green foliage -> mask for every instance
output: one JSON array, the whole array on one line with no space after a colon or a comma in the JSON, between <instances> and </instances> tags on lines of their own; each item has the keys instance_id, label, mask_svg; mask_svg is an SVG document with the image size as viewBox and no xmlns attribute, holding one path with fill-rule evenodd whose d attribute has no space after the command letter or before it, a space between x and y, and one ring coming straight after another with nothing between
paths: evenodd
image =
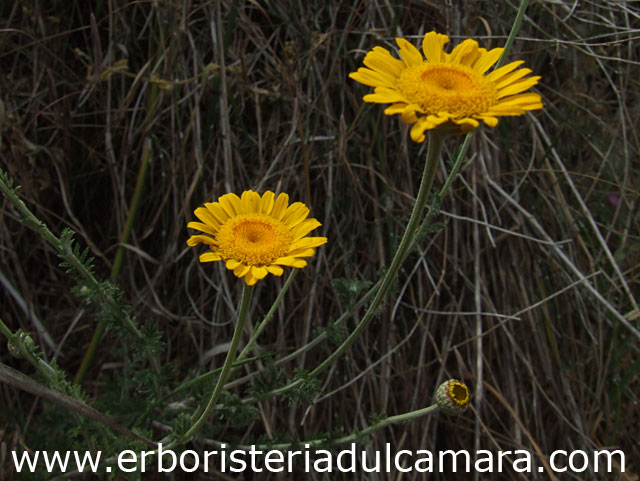
<instances>
[{"instance_id":1,"label":"green foliage","mask_svg":"<svg viewBox=\"0 0 640 481\"><path fill-rule=\"evenodd\" d=\"M298 385L283 394L284 399L288 401L290 405L299 403L302 404L310 404L316 395L322 392L320 388L320 380L310 376L310 373L306 370L297 367L294 371L294 381L302 381Z\"/></svg>"},{"instance_id":2,"label":"green foliage","mask_svg":"<svg viewBox=\"0 0 640 481\"><path fill-rule=\"evenodd\" d=\"M191 415L188 413L183 411L178 414L173 421L172 424L173 431L172 432L172 439L178 439L184 436L187 432L193 423Z\"/></svg>"},{"instance_id":3,"label":"green foliage","mask_svg":"<svg viewBox=\"0 0 640 481\"><path fill-rule=\"evenodd\" d=\"M51 369L51 373L46 379L50 387L55 390L62 392L80 401L86 402L87 398L86 394L83 391L81 386L74 384L68 379L67 375L58 365L56 360L54 359L47 364Z\"/></svg>"},{"instance_id":4,"label":"green foliage","mask_svg":"<svg viewBox=\"0 0 640 481\"><path fill-rule=\"evenodd\" d=\"M88 256L89 250L87 246L82 252L80 247L73 237L75 233L72 229L65 227L62 231L59 241L60 241L60 255L64 260L61 262L60 267L65 268L68 274L74 273L78 268L79 264L84 266L85 272L77 272L78 275L85 277L86 273L93 274L93 258Z\"/></svg>"},{"instance_id":5,"label":"green foliage","mask_svg":"<svg viewBox=\"0 0 640 481\"><path fill-rule=\"evenodd\" d=\"M388 416L387 415L385 411L384 410L382 411L377 413L375 412L371 413L370 416L369 421L371 426L374 426L386 420Z\"/></svg>"},{"instance_id":6,"label":"green foliage","mask_svg":"<svg viewBox=\"0 0 640 481\"><path fill-rule=\"evenodd\" d=\"M337 441L345 436L345 433L342 427L336 426L329 430L319 432L315 434L316 439L322 440L324 445L328 447L333 444ZM359 432L355 431L353 432L356 434Z\"/></svg>"},{"instance_id":7,"label":"green foliage","mask_svg":"<svg viewBox=\"0 0 640 481\"><path fill-rule=\"evenodd\" d=\"M330 343L334 346L339 346L349 333L348 329L343 325L332 319L326 327L316 330L319 332L325 332Z\"/></svg>"},{"instance_id":8,"label":"green foliage","mask_svg":"<svg viewBox=\"0 0 640 481\"><path fill-rule=\"evenodd\" d=\"M280 367L276 366L273 357L269 355L264 362L264 367L253 377L253 384L248 391L252 396L258 400L260 400L266 397L273 391L281 387L285 384L285 373Z\"/></svg>"},{"instance_id":9,"label":"green foliage","mask_svg":"<svg viewBox=\"0 0 640 481\"><path fill-rule=\"evenodd\" d=\"M445 228L444 224L440 222L436 222L429 225L426 232L427 234L436 233Z\"/></svg>"},{"instance_id":10,"label":"green foliage","mask_svg":"<svg viewBox=\"0 0 640 481\"><path fill-rule=\"evenodd\" d=\"M243 402L239 397L228 392L225 392L221 400L222 404L222 408L219 412L219 418L235 428L241 428L260 418L258 409L254 406Z\"/></svg>"},{"instance_id":11,"label":"green foliage","mask_svg":"<svg viewBox=\"0 0 640 481\"><path fill-rule=\"evenodd\" d=\"M14 182L13 178L9 177L7 172L0 168L0 181L5 187L8 193L16 194L20 188L20 186L14 186Z\"/></svg>"},{"instance_id":12,"label":"green foliage","mask_svg":"<svg viewBox=\"0 0 640 481\"><path fill-rule=\"evenodd\" d=\"M371 281L365 280L341 278L337 278L332 280L331 279L331 284L339 298L347 307L351 306L355 302L356 302L359 296L373 284Z\"/></svg>"}]
</instances>

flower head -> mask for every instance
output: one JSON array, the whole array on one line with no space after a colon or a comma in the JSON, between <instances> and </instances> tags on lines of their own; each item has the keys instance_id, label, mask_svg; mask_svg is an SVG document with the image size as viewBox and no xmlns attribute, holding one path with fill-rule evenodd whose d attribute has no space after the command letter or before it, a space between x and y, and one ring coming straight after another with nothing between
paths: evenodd
<instances>
[{"instance_id":1,"label":"flower head","mask_svg":"<svg viewBox=\"0 0 640 481\"><path fill-rule=\"evenodd\" d=\"M498 123L498 117L521 115L527 111L543 108L540 94L525 91L538 83L540 76L528 76L532 71L526 68L518 68L524 61L515 61L485 74L499 60L504 48L489 49L479 48L476 40L468 39L459 44L448 54L442 48L449 40L448 36L431 31L424 36L422 47L423 54L404 38L396 38L401 59L395 58L383 47L374 47L365 57L364 66L350 74L351 78L365 85L375 87L374 93L365 95L363 99L368 102L392 104L384 110L387 115L401 114L402 121L407 124L413 124L410 137L417 142L425 141L425 131L446 124L457 133L465 133L479 126L479 120L494 128Z\"/></svg>"},{"instance_id":2,"label":"flower head","mask_svg":"<svg viewBox=\"0 0 640 481\"><path fill-rule=\"evenodd\" d=\"M289 199L287 194L281 193L276 197L273 192L267 191L261 196L256 192L249 190L242 193L241 198L232 193L221 196L217 202L205 203L204 207L197 208L194 213L203 222L189 222L187 227L198 230L204 233L191 236L186 242L190 247L204 242L211 250L199 256L200 262L224 261L228 269L232 270L237 277L244 277L246 285L252 285L269 274L280 276L283 272L282 265L301 269L308 264L304 258L313 256L317 247L327 242L327 237L305 237L308 233L321 225L316 219L308 218L309 210L303 203L298 202L288 205Z\"/></svg>"},{"instance_id":3,"label":"flower head","mask_svg":"<svg viewBox=\"0 0 640 481\"><path fill-rule=\"evenodd\" d=\"M460 414L465 411L470 401L470 395L468 387L463 383L454 379L450 379L441 384L436 391L435 400L441 410L448 414Z\"/></svg>"}]
</instances>

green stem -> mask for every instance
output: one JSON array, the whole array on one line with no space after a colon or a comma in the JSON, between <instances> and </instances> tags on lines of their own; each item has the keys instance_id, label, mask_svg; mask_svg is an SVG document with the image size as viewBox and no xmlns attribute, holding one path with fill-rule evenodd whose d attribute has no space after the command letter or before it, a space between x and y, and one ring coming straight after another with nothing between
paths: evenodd
<instances>
[{"instance_id":1,"label":"green stem","mask_svg":"<svg viewBox=\"0 0 640 481\"><path fill-rule=\"evenodd\" d=\"M170 444L171 447L188 440L198 431L210 415L223 391L223 387L230 372L240 340L241 340L254 287L245 284L243 290L241 302L237 320L230 347L226 357L215 387L204 410L195 422L184 435Z\"/></svg>"},{"instance_id":2,"label":"green stem","mask_svg":"<svg viewBox=\"0 0 640 481\"><path fill-rule=\"evenodd\" d=\"M65 242L52 233L44 223L33 214L17 194L18 188L14 188L6 173L0 169L0 190L12 204L21 215L20 221L50 243L57 251L58 255L73 267L81 278L86 282L88 287L95 290L99 297L99 301L109 306L120 321L136 336L140 338L142 335L135 325L122 305L106 292L87 266L76 256L68 238Z\"/></svg>"},{"instance_id":3,"label":"green stem","mask_svg":"<svg viewBox=\"0 0 640 481\"><path fill-rule=\"evenodd\" d=\"M388 417L376 423L369 426L364 429L336 439L317 439L292 443L287 443L263 445L253 445L251 446L237 445L232 446L236 449L247 450L276 450L283 451L304 446L314 447L319 446L330 446L348 443L355 442L370 434L393 424L404 423L411 421L417 418L437 412L440 408L436 403L427 407L398 415ZM222 443L216 441L217 445Z\"/></svg>"},{"instance_id":4,"label":"green stem","mask_svg":"<svg viewBox=\"0 0 640 481\"><path fill-rule=\"evenodd\" d=\"M437 167L441 154L444 141L447 134L435 128L430 132L427 155L418 194L409 220L402 238L391 263L371 304L360 322L353 331L338 348L310 373L310 377L316 376L330 365L348 349L362 333L378 312L380 306L386 297L396 277L403 260L410 247L415 235L418 224L428 200Z\"/></svg>"},{"instance_id":5,"label":"green stem","mask_svg":"<svg viewBox=\"0 0 640 481\"><path fill-rule=\"evenodd\" d=\"M311 341L310 341L295 351L275 361L276 366L283 364L292 360L325 341L328 337L328 331L324 330ZM346 310L339 318L335 320L334 325L338 326L342 324L371 299L379 287L380 282L378 282L370 288L366 294L362 296L359 300ZM257 375L260 371L255 371L245 376L234 380L228 383L225 387L227 389L240 385L250 380ZM256 401L251 396L242 400L246 403Z\"/></svg>"},{"instance_id":6,"label":"green stem","mask_svg":"<svg viewBox=\"0 0 640 481\"><path fill-rule=\"evenodd\" d=\"M496 69L502 66L515 39L515 37L520 28L522 22L529 2L529 0L522 0L515 19L508 37L505 43L504 50L502 54L495 67Z\"/></svg>"},{"instance_id":7,"label":"green stem","mask_svg":"<svg viewBox=\"0 0 640 481\"><path fill-rule=\"evenodd\" d=\"M283 287L280 291L276 299L262 321L260 323L254 330L248 342L239 355L238 355L237 361L244 359L252 349L257 339L265 328L271 321L277 309L289 288L299 269L292 269Z\"/></svg>"},{"instance_id":8,"label":"green stem","mask_svg":"<svg viewBox=\"0 0 640 481\"><path fill-rule=\"evenodd\" d=\"M441 199L448 191L458 173L460 168L464 162L473 132L466 136L457 156L453 166L443 186L438 194ZM430 224L432 219L437 213L435 210L430 210L428 214L413 236L412 236L406 249L403 249L402 257L398 258L397 252L394 260L398 259L398 263L402 263L413 248L417 239L421 238L425 233ZM376 299L379 297L381 289L377 287L384 281L384 279L375 284L356 304L353 310L363 304L376 292ZM286 385L271 392L272 396L287 392L301 384L304 380L298 379ZM337 354L335 353L314 370L313 373L319 372L350 346L343 349L344 344L339 347L342 351ZM302 348L283 359L278 361L277 364L284 360L294 358L300 351L309 349L314 346L309 345ZM352 314L352 309L342 315L336 323L341 322ZM326 337L326 332L314 339L311 344L316 344ZM250 397L243 400L246 403L255 402L254 398ZM234 385L244 381L252 376L247 377L233 382ZM353 333L350 337L353 337L349 345L356 339ZM433 163L437 164L440 152ZM365 317L356 329L356 330L364 323ZM435 152L430 155L428 151L427 156L431 155L436 156ZM398 251L404 242L401 241ZM405 237L408 230L406 228ZM414 204L414 213L416 209ZM350 340L348 338L345 343ZM434 149L437 146L433 145ZM418 197L421 197L419 192Z\"/></svg>"},{"instance_id":9,"label":"green stem","mask_svg":"<svg viewBox=\"0 0 640 481\"><path fill-rule=\"evenodd\" d=\"M124 244L128 241L139 207L150 161L151 151L151 143L148 138L144 145L144 149L142 159L132 200L129 208L125 225L121 233L119 241L119 246L115 256L110 275L110 280L115 281L118 277L122 269L125 251ZM104 319L100 319L93 333L92 338L82 360L73 382L80 385L92 363L107 323Z\"/></svg>"},{"instance_id":10,"label":"green stem","mask_svg":"<svg viewBox=\"0 0 640 481\"><path fill-rule=\"evenodd\" d=\"M438 195L441 200L448 191L465 159L470 142L475 130L471 130L465 137L450 173L447 178ZM529 0L522 0L512 27L505 43L504 50L494 68L496 69L503 65L506 59L521 25L525 15ZM417 239L423 235L430 224L434 211L430 211L418 231L415 237Z\"/></svg>"}]
</instances>

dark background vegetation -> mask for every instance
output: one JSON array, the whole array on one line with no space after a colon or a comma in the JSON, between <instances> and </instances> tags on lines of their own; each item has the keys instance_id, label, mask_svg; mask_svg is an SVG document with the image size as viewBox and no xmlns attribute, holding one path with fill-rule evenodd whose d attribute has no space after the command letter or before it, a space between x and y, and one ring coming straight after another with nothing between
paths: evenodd
<instances>
[{"instance_id":1,"label":"dark background vegetation","mask_svg":"<svg viewBox=\"0 0 640 481\"><path fill-rule=\"evenodd\" d=\"M411 142L405 125L361 99L370 90L347 78L375 44L394 49L393 37L406 36L417 45L427 30L449 34L453 45L470 36L487 48L503 45L519 6L517 1L219 1L24 0L0 2L0 164L19 183L22 200L55 232L72 227L81 246L89 246L98 277L108 279L147 145L152 162L118 282L139 323L150 322L162 331L161 363L173 368L165 389L222 364L241 285L222 265L197 263L198 250L185 247L194 208L229 191L276 189L308 204L330 241L298 276L259 345L280 356L307 343L352 302L330 279L373 280L388 263L408 217L426 147ZM430 405L437 384L454 377L470 385L474 401L462 417L431 416L374 433L370 447L379 450L389 441L395 449L529 450L538 461L555 450L621 448L627 455L626 474L564 474L563 479L637 479L640 429L638 336L638 309L640 246L638 212L638 48L640 5L630 1L532 1L511 54L540 76L545 109L528 116L502 120L496 129L480 128L474 136L466 163L437 219L445 228L428 236L406 262L392 297L362 338L320 380L321 391L310 405L269 398L256 405L260 415L243 429L221 424L202 433L220 440L312 439L330 431L347 433L367 426L373 413L398 414ZM54 359L73 378L91 337L96 318L69 292L75 281L58 267L59 259L48 244L20 223L13 207L0 203L0 314L10 328L30 331L47 359ZM53 416L47 403L12 386L0 387L1 479L15 479L8 462L9 450L65 442L64 410ZM114 416L139 407L145 396L109 382L122 368L121 342L107 332L83 386L89 398ZM178 414L195 410L193 392L156 410L149 435L158 440ZM256 290L249 321L256 324L275 298L283 280L269 276ZM313 369L335 346L328 341L281 367L289 378L296 368ZM434 474L427 479L533 479L508 470L501 474ZM451 138L435 183L441 186L461 138ZM33 376L33 368L1 349L0 361ZM399 479L398 474L366 475L360 472L355 479ZM183 479L217 479L200 472ZM247 364L247 373L265 366L265 362ZM308 475L310 479L336 479L340 476ZM233 389L242 398L248 384ZM346 326L353 329L361 311Z\"/></svg>"}]
</instances>

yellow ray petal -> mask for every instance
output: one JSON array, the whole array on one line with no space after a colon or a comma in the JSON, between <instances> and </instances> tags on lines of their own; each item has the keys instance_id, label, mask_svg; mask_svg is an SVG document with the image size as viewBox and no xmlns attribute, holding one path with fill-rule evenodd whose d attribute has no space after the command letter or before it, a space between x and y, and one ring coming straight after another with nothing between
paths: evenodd
<instances>
[{"instance_id":1,"label":"yellow ray petal","mask_svg":"<svg viewBox=\"0 0 640 481\"><path fill-rule=\"evenodd\" d=\"M327 237L306 237L292 243L290 249L295 250L309 248L314 248L327 243Z\"/></svg>"},{"instance_id":2,"label":"yellow ray petal","mask_svg":"<svg viewBox=\"0 0 640 481\"><path fill-rule=\"evenodd\" d=\"M267 215L271 214L274 205L274 201L275 195L272 191L266 191L263 195L261 199L260 212Z\"/></svg>"},{"instance_id":3,"label":"yellow ray petal","mask_svg":"<svg viewBox=\"0 0 640 481\"><path fill-rule=\"evenodd\" d=\"M491 67L496 63L504 51L504 48L495 48L483 54L473 66L474 71L478 73L483 74Z\"/></svg>"},{"instance_id":4,"label":"yellow ray petal","mask_svg":"<svg viewBox=\"0 0 640 481\"><path fill-rule=\"evenodd\" d=\"M461 43L457 45L447 57L446 60L447 63L461 63L467 65L469 60L475 60L478 47L477 41L470 39L466 39Z\"/></svg>"},{"instance_id":5,"label":"yellow ray petal","mask_svg":"<svg viewBox=\"0 0 640 481\"><path fill-rule=\"evenodd\" d=\"M445 44L449 42L449 38L447 35L439 34L434 31L426 33L423 40L422 47L426 60L431 63L439 63L443 61L443 48Z\"/></svg>"},{"instance_id":6,"label":"yellow ray petal","mask_svg":"<svg viewBox=\"0 0 640 481\"><path fill-rule=\"evenodd\" d=\"M365 57L363 63L374 71L384 73L392 78L396 78L401 74L405 67L402 61L392 56L389 51L382 47L376 45Z\"/></svg>"},{"instance_id":7,"label":"yellow ray petal","mask_svg":"<svg viewBox=\"0 0 640 481\"><path fill-rule=\"evenodd\" d=\"M202 222L211 226L215 226L217 227L222 224L218 220L207 208L203 207L199 207L195 209L194 213Z\"/></svg>"},{"instance_id":8,"label":"yellow ray petal","mask_svg":"<svg viewBox=\"0 0 640 481\"><path fill-rule=\"evenodd\" d=\"M418 49L404 38L396 38L396 42L400 48L399 53L402 58L402 60L407 67L416 65L420 65L424 62L422 55Z\"/></svg>"},{"instance_id":9,"label":"yellow ray petal","mask_svg":"<svg viewBox=\"0 0 640 481\"><path fill-rule=\"evenodd\" d=\"M531 69L526 68L522 68L504 76L500 80L495 83L496 88L499 90L522 78L531 73L532 73Z\"/></svg>"},{"instance_id":10,"label":"yellow ray petal","mask_svg":"<svg viewBox=\"0 0 640 481\"><path fill-rule=\"evenodd\" d=\"M282 257L277 259L272 263L275 265L281 265L298 268L302 268L306 266L307 262L303 260L292 257Z\"/></svg>"},{"instance_id":11,"label":"yellow ray petal","mask_svg":"<svg viewBox=\"0 0 640 481\"><path fill-rule=\"evenodd\" d=\"M398 102L400 103L395 103L384 110L385 115L392 115L402 113L407 106L407 104L402 102Z\"/></svg>"},{"instance_id":12,"label":"yellow ray petal","mask_svg":"<svg viewBox=\"0 0 640 481\"><path fill-rule=\"evenodd\" d=\"M486 79L491 82L496 82L506 75L514 70L525 62L522 60L518 60L505 65L487 74Z\"/></svg>"},{"instance_id":13,"label":"yellow ray petal","mask_svg":"<svg viewBox=\"0 0 640 481\"><path fill-rule=\"evenodd\" d=\"M472 118L470 118L466 117L468 118L456 119L451 119L453 122L460 126L464 134L478 127L479 126L479 122Z\"/></svg>"},{"instance_id":14,"label":"yellow ray petal","mask_svg":"<svg viewBox=\"0 0 640 481\"><path fill-rule=\"evenodd\" d=\"M252 266L251 269L251 275L257 279L259 280L262 279L267 276L268 272L268 271L265 267L257 266Z\"/></svg>"},{"instance_id":15,"label":"yellow ray petal","mask_svg":"<svg viewBox=\"0 0 640 481\"><path fill-rule=\"evenodd\" d=\"M295 202L289 207L282 218L282 222L286 225L291 228L295 227L307 217L309 213L309 209L301 202Z\"/></svg>"},{"instance_id":16,"label":"yellow ray petal","mask_svg":"<svg viewBox=\"0 0 640 481\"><path fill-rule=\"evenodd\" d=\"M269 265L271 266L266 266L267 271L272 274L276 276L280 276L282 275L284 271L282 267L275 265Z\"/></svg>"},{"instance_id":17,"label":"yellow ray petal","mask_svg":"<svg viewBox=\"0 0 640 481\"><path fill-rule=\"evenodd\" d=\"M355 72L349 73L349 78L350 78L362 84L367 86L376 87L384 83L383 79L380 78L376 73L369 69L361 67Z\"/></svg>"},{"instance_id":18,"label":"yellow ray petal","mask_svg":"<svg viewBox=\"0 0 640 481\"><path fill-rule=\"evenodd\" d=\"M224 224L230 217L221 206L218 202L213 203L205 203L205 208L217 222L218 226Z\"/></svg>"},{"instance_id":19,"label":"yellow ray petal","mask_svg":"<svg viewBox=\"0 0 640 481\"><path fill-rule=\"evenodd\" d=\"M271 216L280 221L286 210L289 200L288 194L284 193L280 193L277 197L275 201L273 209L271 213Z\"/></svg>"},{"instance_id":20,"label":"yellow ray petal","mask_svg":"<svg viewBox=\"0 0 640 481\"><path fill-rule=\"evenodd\" d=\"M192 222L194 221L187 223L187 227L193 229L199 230L208 234L215 235L217 231L217 230L206 224L198 222Z\"/></svg>"},{"instance_id":21,"label":"yellow ray petal","mask_svg":"<svg viewBox=\"0 0 640 481\"><path fill-rule=\"evenodd\" d=\"M205 252L199 256L199 261L202 262L209 262L221 260L221 256L217 253L211 252Z\"/></svg>"},{"instance_id":22,"label":"yellow ray petal","mask_svg":"<svg viewBox=\"0 0 640 481\"><path fill-rule=\"evenodd\" d=\"M242 264L239 264L233 271L234 275L236 275L236 277L242 277L246 275L250 270L250 266Z\"/></svg>"},{"instance_id":23,"label":"yellow ray petal","mask_svg":"<svg viewBox=\"0 0 640 481\"><path fill-rule=\"evenodd\" d=\"M407 100L401 92L387 88L383 87L376 87L376 88L373 94L368 94L363 97L363 101L374 103L386 103L407 102Z\"/></svg>"},{"instance_id":24,"label":"yellow ray petal","mask_svg":"<svg viewBox=\"0 0 640 481\"><path fill-rule=\"evenodd\" d=\"M500 99L512 95L521 93L529 89L533 86L537 84L540 78L539 76L529 77L530 78L523 79L508 86L502 89L498 93L497 98Z\"/></svg>"},{"instance_id":25,"label":"yellow ray petal","mask_svg":"<svg viewBox=\"0 0 640 481\"><path fill-rule=\"evenodd\" d=\"M217 200L219 204L229 217L232 217L236 215L241 214L241 202L239 197L234 193L230 193L222 196Z\"/></svg>"},{"instance_id":26,"label":"yellow ray petal","mask_svg":"<svg viewBox=\"0 0 640 481\"><path fill-rule=\"evenodd\" d=\"M240 264L241 266L241 262L234 259L228 259L225 264L225 265L228 270L235 270Z\"/></svg>"},{"instance_id":27,"label":"yellow ray petal","mask_svg":"<svg viewBox=\"0 0 640 481\"><path fill-rule=\"evenodd\" d=\"M259 212L260 202L260 197L258 193L251 190L243 191L241 198L241 209L243 214L254 213Z\"/></svg>"},{"instance_id":28,"label":"yellow ray petal","mask_svg":"<svg viewBox=\"0 0 640 481\"><path fill-rule=\"evenodd\" d=\"M257 283L258 279L254 276L253 276L251 272L247 272L244 276L245 283L249 286L255 285Z\"/></svg>"},{"instance_id":29,"label":"yellow ray petal","mask_svg":"<svg viewBox=\"0 0 640 481\"><path fill-rule=\"evenodd\" d=\"M315 219L311 218L312 219L306 219L304 220L294 228L290 231L293 237L293 241L297 241L297 240L301 239L313 230L321 226L321 223Z\"/></svg>"},{"instance_id":30,"label":"yellow ray petal","mask_svg":"<svg viewBox=\"0 0 640 481\"><path fill-rule=\"evenodd\" d=\"M435 128L436 126L435 124L429 121L426 117L423 117L416 120L418 121L414 123L410 131L411 138L415 142L423 142L426 138L424 131Z\"/></svg>"},{"instance_id":31,"label":"yellow ray petal","mask_svg":"<svg viewBox=\"0 0 640 481\"><path fill-rule=\"evenodd\" d=\"M520 115L526 112L522 107L515 105L503 104L499 104L491 107L488 111L482 114L494 116L517 115Z\"/></svg>"},{"instance_id":32,"label":"yellow ray petal","mask_svg":"<svg viewBox=\"0 0 640 481\"><path fill-rule=\"evenodd\" d=\"M300 249L292 251L287 253L288 256L293 257L299 258L300 257L312 257L315 253L315 249L311 248L309 249Z\"/></svg>"},{"instance_id":33,"label":"yellow ray petal","mask_svg":"<svg viewBox=\"0 0 640 481\"><path fill-rule=\"evenodd\" d=\"M417 104L408 104L401 114L401 119L403 123L408 124L412 124L416 122L418 117L417 113L425 114L424 110Z\"/></svg>"},{"instance_id":34,"label":"yellow ray petal","mask_svg":"<svg viewBox=\"0 0 640 481\"><path fill-rule=\"evenodd\" d=\"M542 100L540 94L533 92L529 92L511 96L500 101L500 105L515 105L523 107L531 105L538 105L542 106Z\"/></svg>"},{"instance_id":35,"label":"yellow ray petal","mask_svg":"<svg viewBox=\"0 0 640 481\"><path fill-rule=\"evenodd\" d=\"M192 235L187 241L187 245L190 246L194 246L200 243L203 243L209 245L214 245L216 241L212 238L208 236L204 235Z\"/></svg>"},{"instance_id":36,"label":"yellow ray petal","mask_svg":"<svg viewBox=\"0 0 640 481\"><path fill-rule=\"evenodd\" d=\"M396 79L393 77L383 72L379 72L364 68L359 68L357 72L349 74L349 77L365 85L376 87L383 86L381 87L393 88L396 83Z\"/></svg>"},{"instance_id":37,"label":"yellow ray petal","mask_svg":"<svg viewBox=\"0 0 640 481\"><path fill-rule=\"evenodd\" d=\"M485 115L477 115L476 118L483 121L488 125L491 127L496 127L498 123L498 119L496 117Z\"/></svg>"}]
</instances>

